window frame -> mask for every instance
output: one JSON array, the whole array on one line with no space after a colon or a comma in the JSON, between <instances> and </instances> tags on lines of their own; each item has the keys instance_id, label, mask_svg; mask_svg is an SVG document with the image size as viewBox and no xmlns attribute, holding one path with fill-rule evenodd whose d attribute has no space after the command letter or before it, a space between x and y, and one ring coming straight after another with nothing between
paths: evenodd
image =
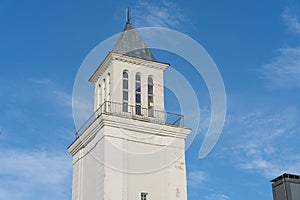
<instances>
[{"instance_id":1,"label":"window frame","mask_svg":"<svg viewBox=\"0 0 300 200\"><path fill-rule=\"evenodd\" d=\"M148 117L154 117L154 85L153 76L149 75L147 80L147 84L148 88L147 86L148 91L147 91L148 111Z\"/></svg>"},{"instance_id":2,"label":"window frame","mask_svg":"<svg viewBox=\"0 0 300 200\"><path fill-rule=\"evenodd\" d=\"M142 84L141 79L142 81L141 76L141 74L140 73L136 73L135 78L135 114L138 115L142 115L142 90L141 86ZM137 100L139 99L139 101ZM139 98L138 97L139 95Z\"/></svg>"},{"instance_id":3,"label":"window frame","mask_svg":"<svg viewBox=\"0 0 300 200\"><path fill-rule=\"evenodd\" d=\"M123 70L122 77L122 111L124 112L128 112L128 108L129 94L129 74L127 70ZM124 87L124 81L128 82L127 83L127 88ZM125 99L124 97L124 94L128 94L126 95L125 96L127 96Z\"/></svg>"},{"instance_id":4,"label":"window frame","mask_svg":"<svg viewBox=\"0 0 300 200\"><path fill-rule=\"evenodd\" d=\"M141 200L147 200L148 194L149 193L143 192L141 192Z\"/></svg>"}]
</instances>

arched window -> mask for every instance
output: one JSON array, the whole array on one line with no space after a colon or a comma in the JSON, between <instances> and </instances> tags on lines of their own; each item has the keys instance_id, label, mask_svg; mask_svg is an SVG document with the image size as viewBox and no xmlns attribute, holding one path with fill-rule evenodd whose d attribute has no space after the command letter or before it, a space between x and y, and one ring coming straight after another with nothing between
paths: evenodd
<instances>
[{"instance_id":1,"label":"arched window","mask_svg":"<svg viewBox=\"0 0 300 200\"><path fill-rule=\"evenodd\" d=\"M128 73L127 71L123 71L123 101L122 99L123 103L122 101L123 105L122 103L123 107L123 112L128 112Z\"/></svg>"},{"instance_id":2,"label":"arched window","mask_svg":"<svg viewBox=\"0 0 300 200\"><path fill-rule=\"evenodd\" d=\"M150 75L148 78L148 116L153 117L154 115L154 102L153 87L153 79Z\"/></svg>"},{"instance_id":3,"label":"arched window","mask_svg":"<svg viewBox=\"0 0 300 200\"><path fill-rule=\"evenodd\" d=\"M137 115L141 115L142 114L141 111L141 78L140 74L137 73L135 79L135 99L136 113Z\"/></svg>"}]
</instances>

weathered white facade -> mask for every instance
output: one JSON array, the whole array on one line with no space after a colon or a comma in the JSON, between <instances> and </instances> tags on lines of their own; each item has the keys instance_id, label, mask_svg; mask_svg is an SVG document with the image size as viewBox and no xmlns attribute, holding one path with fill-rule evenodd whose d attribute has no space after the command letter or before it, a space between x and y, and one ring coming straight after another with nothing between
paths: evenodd
<instances>
[{"instance_id":1,"label":"weathered white facade","mask_svg":"<svg viewBox=\"0 0 300 200\"><path fill-rule=\"evenodd\" d=\"M168 121L170 113L164 113L164 101L163 72L169 65L165 63L157 62L128 21L126 26L115 48L105 59L89 80L95 84L95 112L92 118L79 132L76 139L68 148L73 157L73 175L72 200L90 200L94 199L101 200L187 200L185 153L185 140L190 132L179 123L183 117L179 115L173 115L174 121Z\"/></svg>"}]
</instances>

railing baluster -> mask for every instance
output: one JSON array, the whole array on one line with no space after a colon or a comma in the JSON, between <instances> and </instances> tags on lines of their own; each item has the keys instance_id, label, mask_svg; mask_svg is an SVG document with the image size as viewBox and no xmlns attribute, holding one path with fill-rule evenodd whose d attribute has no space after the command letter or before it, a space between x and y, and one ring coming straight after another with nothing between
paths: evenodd
<instances>
[{"instance_id":1,"label":"railing baluster","mask_svg":"<svg viewBox=\"0 0 300 200\"><path fill-rule=\"evenodd\" d=\"M116 115L122 117L130 117L136 119L140 119L140 120L152 122L160 124L165 124L177 126L184 126L184 116L178 114L167 112L156 110L154 110L152 106L150 109L141 107L142 106L127 105L127 112L124 111L123 106L125 106L121 103L118 103L109 101L105 101L88 119L75 134L77 138L81 136L90 126L93 122L103 114L107 114Z\"/></svg>"}]
</instances>

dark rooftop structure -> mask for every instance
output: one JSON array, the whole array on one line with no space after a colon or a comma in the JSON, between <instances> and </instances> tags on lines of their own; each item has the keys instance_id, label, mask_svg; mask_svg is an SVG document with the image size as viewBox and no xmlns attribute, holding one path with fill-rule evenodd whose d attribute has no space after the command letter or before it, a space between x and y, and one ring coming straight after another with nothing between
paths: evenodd
<instances>
[{"instance_id":1,"label":"dark rooftop structure","mask_svg":"<svg viewBox=\"0 0 300 200\"><path fill-rule=\"evenodd\" d=\"M119 38L112 51L112 52L120 54L134 57L152 61L156 61L150 50L147 47L140 36L134 28L130 22L130 20L129 9L128 11L127 22Z\"/></svg>"},{"instance_id":2,"label":"dark rooftop structure","mask_svg":"<svg viewBox=\"0 0 300 200\"><path fill-rule=\"evenodd\" d=\"M284 173L280 176L270 181L274 183L272 183L272 187L273 199L276 200L300 200L300 176L298 175Z\"/></svg>"}]
</instances>

